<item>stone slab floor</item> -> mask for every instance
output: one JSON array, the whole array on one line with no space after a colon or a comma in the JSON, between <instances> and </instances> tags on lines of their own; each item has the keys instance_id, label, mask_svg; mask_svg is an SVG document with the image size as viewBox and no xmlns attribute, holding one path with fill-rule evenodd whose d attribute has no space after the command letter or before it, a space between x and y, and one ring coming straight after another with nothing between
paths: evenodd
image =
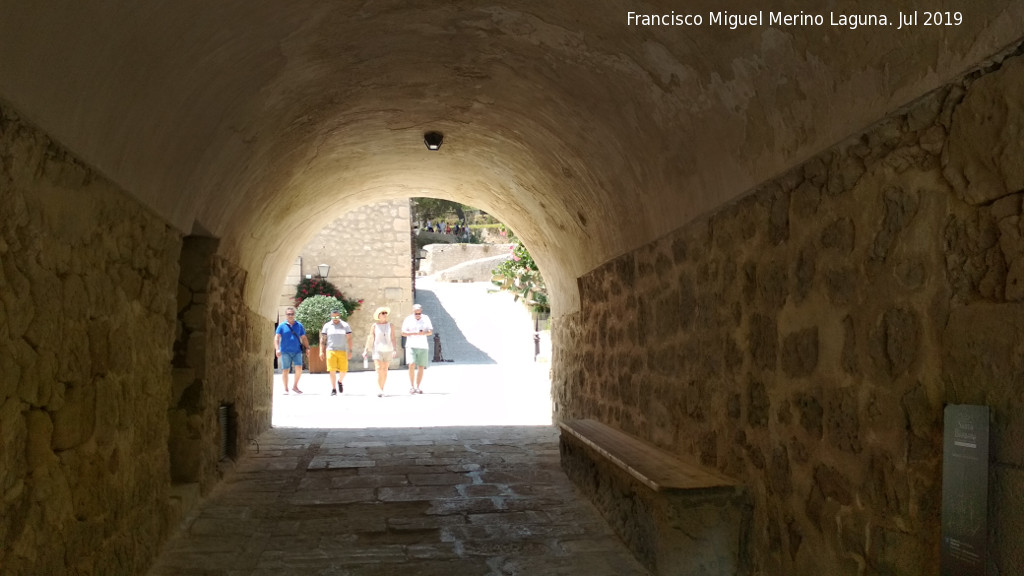
<instances>
[{"instance_id":1,"label":"stone slab floor","mask_svg":"<svg viewBox=\"0 0 1024 576\"><path fill-rule=\"evenodd\" d=\"M419 298L445 340L445 355L456 362L432 365L423 380L423 395L410 395L407 370L392 370L382 399L373 372L348 373L343 394L331 397L327 374L306 374L301 379L302 395L286 394L275 375L273 429L258 437L245 458L227 465L226 476L164 548L149 576L239 576L504 575L625 576L646 574L589 502L579 495L559 467L557 431L551 424L549 364L533 362L533 325L528 313L507 293L492 294L490 283L444 284L418 278Z\"/></svg>"},{"instance_id":2,"label":"stone slab floor","mask_svg":"<svg viewBox=\"0 0 1024 576\"><path fill-rule=\"evenodd\" d=\"M259 437L259 450L240 460L225 480L212 492L177 536L168 542L149 576L250 575L491 575L648 575L611 531L593 507L578 495L560 468L556 429L551 426L428 427L424 428L305 429L276 428Z\"/></svg>"}]
</instances>

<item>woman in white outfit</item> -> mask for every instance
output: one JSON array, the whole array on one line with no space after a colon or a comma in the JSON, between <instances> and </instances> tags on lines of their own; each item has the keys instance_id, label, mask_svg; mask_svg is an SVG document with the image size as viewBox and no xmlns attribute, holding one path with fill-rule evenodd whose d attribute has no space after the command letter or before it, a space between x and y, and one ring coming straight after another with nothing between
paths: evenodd
<instances>
[{"instance_id":1,"label":"woman in white outfit","mask_svg":"<svg viewBox=\"0 0 1024 576\"><path fill-rule=\"evenodd\" d=\"M388 321L390 310L386 307L378 307L375 312L376 323L372 326L371 335L373 339L371 348L378 379L379 392L378 397L382 397L390 363L397 347L393 326Z\"/></svg>"}]
</instances>

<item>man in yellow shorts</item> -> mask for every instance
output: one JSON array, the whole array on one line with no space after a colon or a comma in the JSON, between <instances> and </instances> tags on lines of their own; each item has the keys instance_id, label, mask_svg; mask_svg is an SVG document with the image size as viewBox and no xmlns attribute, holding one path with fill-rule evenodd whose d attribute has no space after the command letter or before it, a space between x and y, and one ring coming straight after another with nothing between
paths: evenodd
<instances>
[{"instance_id":1,"label":"man in yellow shorts","mask_svg":"<svg viewBox=\"0 0 1024 576\"><path fill-rule=\"evenodd\" d=\"M329 374L332 388L331 395L334 396L343 391L343 380L348 370L348 361L351 357L353 345L352 329L349 324L341 319L341 310L334 309L330 311L331 320L324 325L321 331L319 341L320 357L322 361L326 358L327 370Z\"/></svg>"}]
</instances>

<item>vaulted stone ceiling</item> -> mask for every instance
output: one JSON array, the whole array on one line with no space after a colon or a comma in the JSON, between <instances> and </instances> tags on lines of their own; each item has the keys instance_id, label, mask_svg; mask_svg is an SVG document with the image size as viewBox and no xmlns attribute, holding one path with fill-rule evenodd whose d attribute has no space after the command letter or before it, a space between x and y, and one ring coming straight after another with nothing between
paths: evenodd
<instances>
[{"instance_id":1,"label":"vaulted stone ceiling","mask_svg":"<svg viewBox=\"0 0 1024 576\"><path fill-rule=\"evenodd\" d=\"M903 10L939 9L910 2L750 2L626 2L615 0L552 2L323 1L262 2L178 0L174 2L98 1L31 2L0 0L0 97L181 230L221 237L221 251L249 270L248 299L251 307L271 316L285 268L309 236L344 210L379 199L432 195L482 207L510 224L532 249L554 290L556 313L578 308L575 278L603 262L673 230L967 70L1024 35L1024 2L995 0L958 5L963 20L958 26L831 26L837 14L886 14L892 23ZM627 13L702 15L700 26L629 26ZM781 26L768 23L769 12L801 13L823 15L822 26ZM763 23L734 28L711 23L711 12L762 13ZM429 152L421 142L425 130L443 131L446 140L440 152Z\"/></svg>"}]
</instances>

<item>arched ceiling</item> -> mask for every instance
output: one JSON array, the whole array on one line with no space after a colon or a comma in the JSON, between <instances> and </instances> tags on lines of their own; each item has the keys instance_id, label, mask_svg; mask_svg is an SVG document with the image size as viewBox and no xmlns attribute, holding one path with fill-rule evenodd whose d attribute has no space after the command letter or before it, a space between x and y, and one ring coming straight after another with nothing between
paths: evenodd
<instances>
[{"instance_id":1,"label":"arched ceiling","mask_svg":"<svg viewBox=\"0 0 1024 576\"><path fill-rule=\"evenodd\" d=\"M630 2L617 0L533 2L291 0L287 2L180 0L159 3L122 0L43 2L0 0L0 98L183 231L202 230L222 239L221 251L249 270L247 297L252 308L271 316L284 270L306 239L341 212L369 202L405 196L436 196L479 206L510 224L527 243L552 285L556 313L577 309L576 278L606 261L665 234L865 126L1024 37L1024 3L1014 0L963 3L961 26L903 28L829 26L830 13L895 15L922 8L911 2L800 2L781 0L771 7L754 1ZM715 26L708 14L726 9L733 14L778 12L823 14L824 26ZM628 26L627 12L666 14L701 14L703 26ZM425 130L443 131L446 144L436 153L421 144Z\"/></svg>"}]
</instances>

